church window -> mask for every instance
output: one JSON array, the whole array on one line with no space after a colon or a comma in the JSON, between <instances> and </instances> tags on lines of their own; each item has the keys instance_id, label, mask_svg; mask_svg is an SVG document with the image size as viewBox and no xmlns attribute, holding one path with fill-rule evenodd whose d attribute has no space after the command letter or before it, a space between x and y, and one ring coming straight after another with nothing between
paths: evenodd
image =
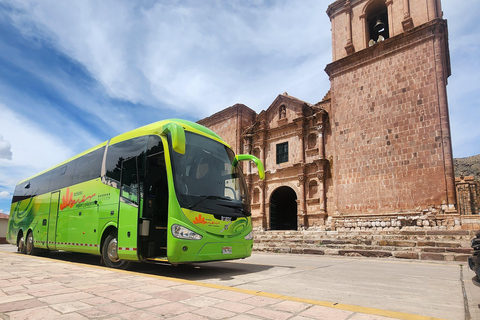
<instances>
[{"instance_id":1,"label":"church window","mask_svg":"<svg viewBox=\"0 0 480 320\"><path fill-rule=\"evenodd\" d=\"M314 133L313 133L308 136L308 149L312 149L316 147L317 141L317 135Z\"/></svg>"},{"instance_id":2,"label":"church window","mask_svg":"<svg viewBox=\"0 0 480 320\"><path fill-rule=\"evenodd\" d=\"M288 142L284 142L276 145L276 163L278 164L286 162L288 162Z\"/></svg>"}]
</instances>

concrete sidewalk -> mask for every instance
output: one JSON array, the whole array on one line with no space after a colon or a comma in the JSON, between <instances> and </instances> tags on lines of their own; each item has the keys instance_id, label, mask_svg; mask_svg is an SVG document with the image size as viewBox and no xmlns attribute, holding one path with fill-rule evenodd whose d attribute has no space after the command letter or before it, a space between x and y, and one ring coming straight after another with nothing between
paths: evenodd
<instances>
[{"instance_id":1,"label":"concrete sidewalk","mask_svg":"<svg viewBox=\"0 0 480 320\"><path fill-rule=\"evenodd\" d=\"M303 299L249 290L126 271L121 271L100 267L0 251L0 319L166 319L293 319L297 320L312 319L323 319L376 320L393 318L402 319L434 319L426 317L403 313L363 307Z\"/></svg>"}]
</instances>

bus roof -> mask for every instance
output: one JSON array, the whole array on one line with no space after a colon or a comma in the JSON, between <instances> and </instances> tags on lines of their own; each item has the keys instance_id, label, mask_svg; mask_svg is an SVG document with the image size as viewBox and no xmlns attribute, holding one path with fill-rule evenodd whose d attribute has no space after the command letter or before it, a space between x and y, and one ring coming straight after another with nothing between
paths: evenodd
<instances>
[{"instance_id":1,"label":"bus roof","mask_svg":"<svg viewBox=\"0 0 480 320\"><path fill-rule=\"evenodd\" d=\"M143 126L116 136L107 141L101 143L58 164L35 175L21 181L16 185L24 183L42 174L61 166L86 154L103 147L108 143L113 144L137 137L154 134L159 135L163 126L171 122L180 124L185 130L202 135L206 136L223 144L230 148L232 147L224 141L221 137L211 130L201 125L190 121L179 119L166 119Z\"/></svg>"}]
</instances>

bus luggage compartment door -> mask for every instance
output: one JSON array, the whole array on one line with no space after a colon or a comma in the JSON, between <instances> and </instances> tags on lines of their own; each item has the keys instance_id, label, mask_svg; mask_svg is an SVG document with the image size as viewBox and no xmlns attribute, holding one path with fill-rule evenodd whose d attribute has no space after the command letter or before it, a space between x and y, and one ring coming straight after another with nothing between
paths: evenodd
<instances>
[{"instance_id":1,"label":"bus luggage compartment door","mask_svg":"<svg viewBox=\"0 0 480 320\"><path fill-rule=\"evenodd\" d=\"M60 190L59 191L51 193L50 208L48 222L47 241L47 245L48 249L52 250L56 250L56 242L57 224L59 205Z\"/></svg>"}]
</instances>

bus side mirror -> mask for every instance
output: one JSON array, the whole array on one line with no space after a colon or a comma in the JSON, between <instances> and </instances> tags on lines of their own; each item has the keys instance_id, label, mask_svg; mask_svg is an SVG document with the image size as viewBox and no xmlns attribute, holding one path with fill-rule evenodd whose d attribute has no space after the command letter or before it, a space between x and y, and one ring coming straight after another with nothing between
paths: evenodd
<instances>
[{"instance_id":1,"label":"bus side mirror","mask_svg":"<svg viewBox=\"0 0 480 320\"><path fill-rule=\"evenodd\" d=\"M185 132L182 126L178 124L173 122L168 123L162 127L160 135L166 135L171 132L171 135L172 147L174 151L181 154L185 154L185 144L186 146Z\"/></svg>"},{"instance_id":2,"label":"bus side mirror","mask_svg":"<svg viewBox=\"0 0 480 320\"><path fill-rule=\"evenodd\" d=\"M239 154L241 155L236 155L234 160L233 162L233 166L235 166L237 165L239 161L253 161L256 165L258 169L259 177L262 181L265 177L265 172L264 167L261 161L256 157L252 155L248 154Z\"/></svg>"}]
</instances>

